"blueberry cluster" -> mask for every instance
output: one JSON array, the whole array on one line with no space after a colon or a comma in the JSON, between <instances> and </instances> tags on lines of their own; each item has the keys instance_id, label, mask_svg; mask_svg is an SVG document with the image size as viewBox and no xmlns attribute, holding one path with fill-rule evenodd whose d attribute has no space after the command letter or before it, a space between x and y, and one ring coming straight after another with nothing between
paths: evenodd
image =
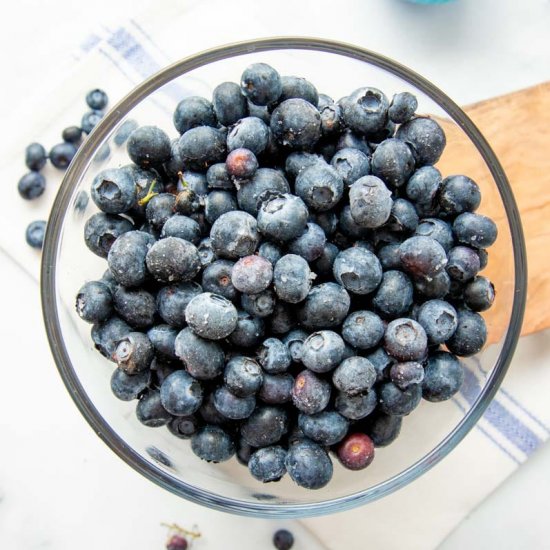
<instances>
[{"instance_id":1,"label":"blueberry cluster","mask_svg":"<svg viewBox=\"0 0 550 550\"><path fill-rule=\"evenodd\" d=\"M463 367L456 356L469 356L483 349L488 331L479 312L491 307L495 294L490 280L477 274L487 265L487 249L498 237L495 223L476 212L481 200L478 184L462 174L443 178L435 166L445 147L445 133L434 119L416 115L417 101L411 93L398 93L390 100L378 88L364 87L335 102L303 78L281 76L274 68L262 63L247 67L239 84L225 81L214 89L212 100L191 96L178 103L172 120L180 136L173 140L157 126L135 128L126 143L131 164L99 173L92 182L91 197L100 210L85 223L85 243L91 251L109 262L101 280L86 283L77 294L76 309L82 319L93 324L92 339L98 351L118 365L111 378L112 392L123 401L137 399L136 415L148 427L166 426L177 438L190 439L193 452L205 461L220 462L235 456L261 482L279 481L287 472L299 486L318 490L332 479L331 451L347 469L359 470L372 463L375 447L389 445L399 434L402 421L424 399L434 402L450 399L463 383Z\"/></svg>"},{"instance_id":2,"label":"blueberry cluster","mask_svg":"<svg viewBox=\"0 0 550 550\"><path fill-rule=\"evenodd\" d=\"M56 168L63 170L67 168L75 155L82 140L83 134L88 134L99 121L108 102L107 94L99 89L94 89L86 95L86 103L91 110L83 115L80 126L69 126L62 131L62 141L52 147L48 154L42 144L32 143L25 149L25 163L29 171L18 181L18 191L22 198L28 200L36 199L44 193L46 185L46 179L41 172L49 159L51 164ZM33 248L42 249L46 225L46 221L32 221L26 231L26 241Z\"/></svg>"}]
</instances>

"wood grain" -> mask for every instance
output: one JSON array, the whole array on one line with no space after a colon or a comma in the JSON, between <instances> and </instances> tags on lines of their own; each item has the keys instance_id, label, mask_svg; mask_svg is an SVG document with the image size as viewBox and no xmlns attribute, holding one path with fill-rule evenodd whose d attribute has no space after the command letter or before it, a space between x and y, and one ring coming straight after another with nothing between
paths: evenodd
<instances>
[{"instance_id":1,"label":"wood grain","mask_svg":"<svg viewBox=\"0 0 550 550\"><path fill-rule=\"evenodd\" d=\"M529 334L550 327L550 82L525 90L472 105L464 109L488 141L502 164L511 184L520 212L526 241L528 265L528 289L527 304L522 334ZM488 215L496 221L499 228L499 237L494 246L489 249L489 264L485 272L493 281L497 290L497 298L493 308L484 314L487 321L492 341L498 340L506 328L510 316L511 306L511 294L514 290L511 275L513 271L511 243L502 202L490 173L473 145L467 140L459 127L445 120L440 120L446 132L448 145L438 167L444 176L461 173L472 177L481 187L483 198L478 212Z\"/></svg>"}]
</instances>

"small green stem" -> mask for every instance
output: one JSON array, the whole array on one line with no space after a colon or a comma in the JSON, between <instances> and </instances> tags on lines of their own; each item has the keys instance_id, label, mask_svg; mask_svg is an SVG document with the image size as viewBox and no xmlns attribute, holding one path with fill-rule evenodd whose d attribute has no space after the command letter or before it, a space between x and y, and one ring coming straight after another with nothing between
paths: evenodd
<instances>
[{"instance_id":1,"label":"small green stem","mask_svg":"<svg viewBox=\"0 0 550 550\"><path fill-rule=\"evenodd\" d=\"M179 182L180 182L183 188L187 188L188 186L188 184L183 177L183 172L181 171L179 171L177 175L178 175Z\"/></svg>"},{"instance_id":2,"label":"small green stem","mask_svg":"<svg viewBox=\"0 0 550 550\"><path fill-rule=\"evenodd\" d=\"M157 179L153 180L146 195L140 199L139 199L138 203L141 207L145 205L155 196L159 194L157 192L153 192L153 189L156 184L156 180Z\"/></svg>"}]
</instances>

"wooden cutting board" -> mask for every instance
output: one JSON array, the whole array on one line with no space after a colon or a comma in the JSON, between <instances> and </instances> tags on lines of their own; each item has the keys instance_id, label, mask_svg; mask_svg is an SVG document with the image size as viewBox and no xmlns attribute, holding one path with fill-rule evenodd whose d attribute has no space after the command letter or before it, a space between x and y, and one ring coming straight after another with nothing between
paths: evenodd
<instances>
[{"instance_id":1,"label":"wooden cutting board","mask_svg":"<svg viewBox=\"0 0 550 550\"><path fill-rule=\"evenodd\" d=\"M528 286L527 303L522 334L529 334L550 327L550 82L538 86L469 106L464 109L488 141L502 164L511 184L520 212L526 241L528 265ZM461 173L472 177L481 187L483 199L478 212L491 216L500 226L506 226L496 189L488 171L472 144L467 143L457 126L440 120L447 134L448 147L438 166L444 176ZM511 266L510 259L512 252L506 239L498 239L494 246L489 249L489 264L484 273L494 282L498 295L493 308L484 314L489 326L492 341L497 340L506 328L510 306L498 298L504 294L505 287L514 288L510 279Z\"/></svg>"}]
</instances>

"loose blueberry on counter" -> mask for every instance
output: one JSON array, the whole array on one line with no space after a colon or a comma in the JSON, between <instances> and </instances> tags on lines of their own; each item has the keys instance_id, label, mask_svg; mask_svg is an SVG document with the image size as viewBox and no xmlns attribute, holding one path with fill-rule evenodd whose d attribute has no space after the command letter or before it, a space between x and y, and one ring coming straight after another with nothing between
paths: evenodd
<instances>
[{"instance_id":1,"label":"loose blueberry on counter","mask_svg":"<svg viewBox=\"0 0 550 550\"><path fill-rule=\"evenodd\" d=\"M446 139L444 131L436 121L430 118L424 117L418 117L412 119L399 127L395 137L405 142L410 148L414 157L417 166L432 165L438 161L446 145Z\"/></svg>"},{"instance_id":2,"label":"loose blueberry on counter","mask_svg":"<svg viewBox=\"0 0 550 550\"><path fill-rule=\"evenodd\" d=\"M331 209L339 202L343 195L344 187L344 181L338 172L330 165L323 163L317 163L303 170L297 175L295 185L295 192L313 211L326 211Z\"/></svg>"},{"instance_id":3,"label":"loose blueberry on counter","mask_svg":"<svg viewBox=\"0 0 550 550\"><path fill-rule=\"evenodd\" d=\"M105 108L108 103L108 97L105 91L98 89L93 89L87 93L85 100L88 106L92 109L100 110Z\"/></svg>"},{"instance_id":4,"label":"loose blueberry on counter","mask_svg":"<svg viewBox=\"0 0 550 550\"><path fill-rule=\"evenodd\" d=\"M228 460L235 454L235 447L231 436L219 426L208 425L202 428L191 437L191 447L194 453L200 458L207 461L216 463Z\"/></svg>"},{"instance_id":5,"label":"loose blueberry on counter","mask_svg":"<svg viewBox=\"0 0 550 550\"><path fill-rule=\"evenodd\" d=\"M236 309L232 303L222 296L214 294L208 292L204 292L191 299L185 310L185 318L188 325L197 335L210 340L217 340L225 338L231 334L237 326L238 317Z\"/></svg>"},{"instance_id":6,"label":"loose blueberry on counter","mask_svg":"<svg viewBox=\"0 0 550 550\"><path fill-rule=\"evenodd\" d=\"M173 122L176 129L181 135L187 131L198 126L208 126L217 127L217 122L212 103L204 98L197 96L190 96L179 102L173 114Z\"/></svg>"},{"instance_id":7,"label":"loose blueberry on counter","mask_svg":"<svg viewBox=\"0 0 550 550\"><path fill-rule=\"evenodd\" d=\"M273 267L271 263L263 257L255 255L251 255L239 259L232 268L231 279L234 287L239 291L248 294L256 294L267 289L271 283L273 278Z\"/></svg>"},{"instance_id":8,"label":"loose blueberry on counter","mask_svg":"<svg viewBox=\"0 0 550 550\"><path fill-rule=\"evenodd\" d=\"M263 338L265 330L264 323L261 318L251 316L251 315L244 311L239 311L238 316L237 325L234 331L230 334L229 339L231 343L235 346L246 348L251 348L260 344Z\"/></svg>"},{"instance_id":9,"label":"loose blueberry on counter","mask_svg":"<svg viewBox=\"0 0 550 550\"><path fill-rule=\"evenodd\" d=\"M280 105L276 107L271 116L270 127L273 134L278 143L291 149L304 150L310 150L317 142L321 136L321 118L318 110L309 102L300 98L284 100Z\"/></svg>"},{"instance_id":10,"label":"loose blueberry on counter","mask_svg":"<svg viewBox=\"0 0 550 550\"><path fill-rule=\"evenodd\" d=\"M309 440L301 440L290 446L285 461L285 465L288 473L292 480L300 486L309 489L319 489L327 485L332 477L333 471L333 465L326 451L319 445Z\"/></svg>"},{"instance_id":11,"label":"loose blueberry on counter","mask_svg":"<svg viewBox=\"0 0 550 550\"><path fill-rule=\"evenodd\" d=\"M42 249L45 236L46 227L47 225L46 221L41 220L37 220L32 222L27 226L25 234L25 238L28 245L36 249Z\"/></svg>"},{"instance_id":12,"label":"loose blueberry on counter","mask_svg":"<svg viewBox=\"0 0 550 550\"><path fill-rule=\"evenodd\" d=\"M25 152L25 163L28 169L35 172L39 171L45 166L47 159L47 154L45 148L41 144L37 143L31 143L26 147Z\"/></svg>"},{"instance_id":13,"label":"loose blueberry on counter","mask_svg":"<svg viewBox=\"0 0 550 550\"><path fill-rule=\"evenodd\" d=\"M273 546L278 550L290 550L294 543L294 537L291 532L285 529L280 529L276 531L273 537Z\"/></svg>"},{"instance_id":14,"label":"loose blueberry on counter","mask_svg":"<svg viewBox=\"0 0 550 550\"><path fill-rule=\"evenodd\" d=\"M418 405L422 397L422 391L421 386L417 384L413 384L409 386L404 390L399 389L393 382L388 382L381 385L379 389L379 405L380 411L386 414L394 416L405 416L411 413Z\"/></svg>"},{"instance_id":15,"label":"loose blueberry on counter","mask_svg":"<svg viewBox=\"0 0 550 550\"><path fill-rule=\"evenodd\" d=\"M329 402L331 393L331 387L328 382L318 377L311 371L306 369L296 376L292 396L292 401L295 407L306 414L314 414L323 411L327 406Z\"/></svg>"},{"instance_id":16,"label":"loose blueberry on counter","mask_svg":"<svg viewBox=\"0 0 550 550\"><path fill-rule=\"evenodd\" d=\"M256 294L245 294L241 295L241 305L242 309L251 315L262 318L269 317L273 312L277 301L275 293L270 289L268 289Z\"/></svg>"},{"instance_id":17,"label":"loose blueberry on counter","mask_svg":"<svg viewBox=\"0 0 550 550\"><path fill-rule=\"evenodd\" d=\"M170 538L166 545L166 550L188 550L188 544L187 539L182 536L178 534L173 534Z\"/></svg>"},{"instance_id":18,"label":"loose blueberry on counter","mask_svg":"<svg viewBox=\"0 0 550 550\"><path fill-rule=\"evenodd\" d=\"M310 291L298 313L298 317L302 325L307 329L313 330L333 327L339 325L347 315L350 307L351 302L350 297L345 288L335 283L329 282L316 286Z\"/></svg>"},{"instance_id":19,"label":"loose blueberry on counter","mask_svg":"<svg viewBox=\"0 0 550 550\"><path fill-rule=\"evenodd\" d=\"M388 219L390 215L393 202L391 197L391 193L382 180L374 176L365 176L355 181L350 187L349 195L351 214L356 223L365 228L376 228L382 226Z\"/></svg>"},{"instance_id":20,"label":"loose blueberry on counter","mask_svg":"<svg viewBox=\"0 0 550 550\"><path fill-rule=\"evenodd\" d=\"M73 143L63 142L52 147L50 151L48 156L52 165L57 168L63 170L67 168L77 152L77 147Z\"/></svg>"},{"instance_id":21,"label":"loose blueberry on counter","mask_svg":"<svg viewBox=\"0 0 550 550\"><path fill-rule=\"evenodd\" d=\"M412 94L408 92L402 92L394 95L390 104L388 111L388 116L391 121L397 124L403 124L412 118L418 106L417 98Z\"/></svg>"},{"instance_id":22,"label":"loose blueberry on counter","mask_svg":"<svg viewBox=\"0 0 550 550\"><path fill-rule=\"evenodd\" d=\"M316 373L323 373L331 371L341 363L344 355L345 345L343 339L338 333L328 330L324 330L313 333L307 337L302 346L301 361L307 368Z\"/></svg>"},{"instance_id":23,"label":"loose blueberry on counter","mask_svg":"<svg viewBox=\"0 0 550 550\"><path fill-rule=\"evenodd\" d=\"M451 338L446 343L447 349L456 355L467 357L475 354L482 350L487 340L487 331L485 322L482 316L475 312L470 311L466 309L458 309L458 324L456 330Z\"/></svg>"},{"instance_id":24,"label":"loose blueberry on counter","mask_svg":"<svg viewBox=\"0 0 550 550\"><path fill-rule=\"evenodd\" d=\"M363 357L356 356L352 356L341 362L332 375L332 381L336 389L348 396L356 396L368 392L373 386L376 381L377 375L376 370L369 360Z\"/></svg>"},{"instance_id":25,"label":"loose blueberry on counter","mask_svg":"<svg viewBox=\"0 0 550 550\"><path fill-rule=\"evenodd\" d=\"M424 328L430 344L442 344L452 337L457 327L458 321L457 313L454 307L446 301L440 300L430 300L425 302L419 307L416 318L419 323Z\"/></svg>"},{"instance_id":26,"label":"loose blueberry on counter","mask_svg":"<svg viewBox=\"0 0 550 550\"><path fill-rule=\"evenodd\" d=\"M370 465L374 458L375 453L374 444L370 437L363 433L351 433L339 444L336 453L341 464L347 469L356 471L363 469Z\"/></svg>"},{"instance_id":27,"label":"loose blueberry on counter","mask_svg":"<svg viewBox=\"0 0 550 550\"><path fill-rule=\"evenodd\" d=\"M425 370L424 379L422 385L422 397L427 400L433 402L443 401L449 399L459 391L464 379L464 373L463 368L458 359L450 353L441 351L430 354Z\"/></svg>"},{"instance_id":28,"label":"loose blueberry on counter","mask_svg":"<svg viewBox=\"0 0 550 550\"><path fill-rule=\"evenodd\" d=\"M111 316L113 309L111 291L107 285L99 281L92 281L83 285L78 292L76 299L76 311L80 318L87 322L94 323L105 321Z\"/></svg>"},{"instance_id":29,"label":"loose blueberry on counter","mask_svg":"<svg viewBox=\"0 0 550 550\"><path fill-rule=\"evenodd\" d=\"M264 447L278 443L283 436L288 432L288 413L284 408L273 406L258 406L255 410L245 421L241 427L241 435L245 442L254 447Z\"/></svg>"},{"instance_id":30,"label":"loose blueberry on counter","mask_svg":"<svg viewBox=\"0 0 550 550\"><path fill-rule=\"evenodd\" d=\"M217 219L212 226L210 234L213 250L219 257L230 259L236 259L253 254L257 247L260 240L260 236L258 232L258 225L255 218L246 212L238 211L232 211L224 214Z\"/></svg>"},{"instance_id":31,"label":"loose blueberry on counter","mask_svg":"<svg viewBox=\"0 0 550 550\"><path fill-rule=\"evenodd\" d=\"M172 415L166 411L162 405L159 391L149 390L139 399L136 409L136 416L141 423L149 427L157 428L165 425L172 419Z\"/></svg>"},{"instance_id":32,"label":"loose blueberry on counter","mask_svg":"<svg viewBox=\"0 0 550 550\"><path fill-rule=\"evenodd\" d=\"M262 202L258 212L257 221L257 225L260 232L267 237L277 241L290 241L299 236L305 231L308 217L308 210L303 200L297 196L285 193L277 193L272 193Z\"/></svg>"},{"instance_id":33,"label":"loose blueberry on counter","mask_svg":"<svg viewBox=\"0 0 550 550\"><path fill-rule=\"evenodd\" d=\"M229 391L238 397L245 397L257 393L263 384L263 374L262 370L256 361L248 357L240 356L234 356L227 362L224 372L224 383Z\"/></svg>"},{"instance_id":34,"label":"loose blueberry on counter","mask_svg":"<svg viewBox=\"0 0 550 550\"><path fill-rule=\"evenodd\" d=\"M18 183L18 191L21 197L27 200L32 200L40 196L44 193L46 185L46 181L43 175L38 172L32 171L22 176Z\"/></svg>"},{"instance_id":35,"label":"loose blueberry on counter","mask_svg":"<svg viewBox=\"0 0 550 550\"><path fill-rule=\"evenodd\" d=\"M256 404L256 400L254 395L250 395L242 397L238 397L231 392L226 386L221 386L214 391L214 405L220 414L226 418L233 420L241 420L249 417L255 408Z\"/></svg>"},{"instance_id":36,"label":"loose blueberry on counter","mask_svg":"<svg viewBox=\"0 0 550 550\"><path fill-rule=\"evenodd\" d=\"M82 134L83 132L81 127L75 126L69 126L64 129L62 133L62 137L63 141L77 145L79 144L82 138Z\"/></svg>"},{"instance_id":37,"label":"loose blueberry on counter","mask_svg":"<svg viewBox=\"0 0 550 550\"><path fill-rule=\"evenodd\" d=\"M199 380L208 380L216 378L223 370L225 357L221 346L215 341L203 339L194 333L191 328L187 327L182 330L175 339L175 353L183 362L190 375Z\"/></svg>"},{"instance_id":38,"label":"loose blueberry on counter","mask_svg":"<svg viewBox=\"0 0 550 550\"><path fill-rule=\"evenodd\" d=\"M227 150L231 152L238 149L246 149L250 151L255 155L260 155L265 151L268 146L270 129L260 118L250 116L241 119L232 126L227 136Z\"/></svg>"},{"instance_id":39,"label":"loose blueberry on counter","mask_svg":"<svg viewBox=\"0 0 550 550\"><path fill-rule=\"evenodd\" d=\"M158 291L156 298L157 309L159 314L165 322L174 327L182 327L186 325L185 316L185 310L191 300L201 294L203 290L200 285L191 281L165 286Z\"/></svg>"},{"instance_id":40,"label":"loose blueberry on counter","mask_svg":"<svg viewBox=\"0 0 550 550\"><path fill-rule=\"evenodd\" d=\"M238 84L231 82L225 82L218 85L213 91L212 104L214 112L219 123L224 126L229 127L240 119L246 117L248 114L247 101Z\"/></svg>"},{"instance_id":41,"label":"loose blueberry on counter","mask_svg":"<svg viewBox=\"0 0 550 550\"><path fill-rule=\"evenodd\" d=\"M122 368L116 368L113 372L110 381L111 390L116 397L123 401L129 401L137 399L146 391L150 383L151 372L147 370L129 376Z\"/></svg>"},{"instance_id":42,"label":"loose blueberry on counter","mask_svg":"<svg viewBox=\"0 0 550 550\"><path fill-rule=\"evenodd\" d=\"M388 325L384 337L384 343L385 349L391 356L400 361L419 361L424 359L426 355L428 342L426 333L423 327L417 322L411 319L405 318L392 320Z\"/></svg>"},{"instance_id":43,"label":"loose blueberry on counter","mask_svg":"<svg viewBox=\"0 0 550 550\"><path fill-rule=\"evenodd\" d=\"M261 106L266 106L278 100L282 92L282 82L279 73L272 67L264 63L256 63L247 67L242 74L241 79L241 88L242 92L253 104Z\"/></svg>"},{"instance_id":44,"label":"loose blueberry on counter","mask_svg":"<svg viewBox=\"0 0 550 550\"><path fill-rule=\"evenodd\" d=\"M91 196L93 201L99 209L106 213L115 214L120 214L128 211L136 204L136 186L133 179L126 169L106 169L97 174L92 182L91 191Z\"/></svg>"},{"instance_id":45,"label":"loose blueberry on counter","mask_svg":"<svg viewBox=\"0 0 550 550\"><path fill-rule=\"evenodd\" d=\"M119 236L110 248L107 256L109 268L115 279L122 285L129 287L135 287L140 286L148 279L149 275L146 263L146 257L151 247L155 241L149 234L139 231L128 231Z\"/></svg>"},{"instance_id":46,"label":"loose blueberry on counter","mask_svg":"<svg viewBox=\"0 0 550 550\"><path fill-rule=\"evenodd\" d=\"M477 276L467 284L464 290L464 302L470 309L477 312L484 311L490 308L494 301L495 297L495 291L494 286L488 278L481 276Z\"/></svg>"},{"instance_id":47,"label":"loose blueberry on counter","mask_svg":"<svg viewBox=\"0 0 550 550\"><path fill-rule=\"evenodd\" d=\"M89 134L93 129L101 120L104 114L102 110L98 110L92 109L84 114L81 119L80 126L84 133Z\"/></svg>"},{"instance_id":48,"label":"loose blueberry on counter","mask_svg":"<svg viewBox=\"0 0 550 550\"><path fill-rule=\"evenodd\" d=\"M253 477L264 483L279 481L286 473L285 461L287 452L280 446L271 446L259 449L252 453L248 462L248 467Z\"/></svg>"}]
</instances>

